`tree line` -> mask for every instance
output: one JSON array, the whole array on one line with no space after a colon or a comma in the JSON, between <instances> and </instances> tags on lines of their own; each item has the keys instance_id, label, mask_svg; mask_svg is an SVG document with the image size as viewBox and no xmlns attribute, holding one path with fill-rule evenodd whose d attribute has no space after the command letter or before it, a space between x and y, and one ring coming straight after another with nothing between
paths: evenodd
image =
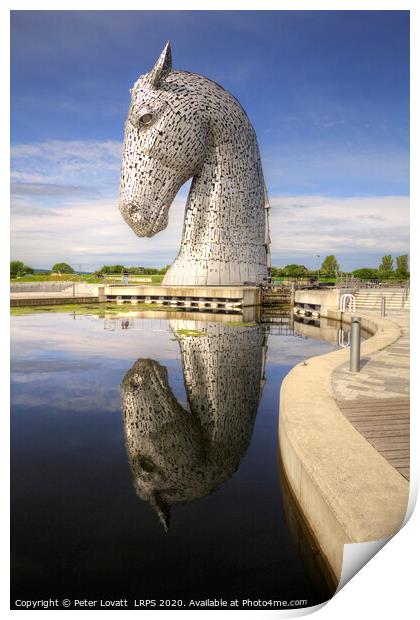
<instances>
[{"instance_id":1,"label":"tree line","mask_svg":"<svg viewBox=\"0 0 420 620\"><path fill-rule=\"evenodd\" d=\"M324 277L333 278L339 275L351 275L358 278L365 279L408 279L409 273L408 254L396 256L395 265L392 255L384 255L379 266L375 268L368 267L357 269L351 272L341 272L337 258L333 255L326 256L319 269L311 270L300 264L289 264L283 267L272 266L271 272L273 277ZM135 266L128 267L118 264L113 265L105 265L100 269L94 272L95 275L108 275L126 273L130 275L164 275L169 268L169 264L162 268ZM15 278L34 273L34 269L20 261L10 261L10 277ZM71 274L76 272L69 263L61 262L53 265L50 273Z\"/></svg>"},{"instance_id":2,"label":"tree line","mask_svg":"<svg viewBox=\"0 0 420 620\"><path fill-rule=\"evenodd\" d=\"M96 275L103 274L116 274L127 273L131 275L162 275L166 273L170 266L171 265L167 265L162 268L135 266L127 267L122 265L116 264L118 265L112 265L104 266L100 269L94 272Z\"/></svg>"},{"instance_id":3,"label":"tree line","mask_svg":"<svg viewBox=\"0 0 420 620\"><path fill-rule=\"evenodd\" d=\"M35 269L29 266L18 260L13 260L15 261L10 261L10 277L12 278L21 277L25 275L30 275L35 273ZM54 264L50 271L46 270L42 272L46 274L46 275L50 273L64 273L68 274L75 273L75 270L67 263L63 262Z\"/></svg>"},{"instance_id":4,"label":"tree line","mask_svg":"<svg viewBox=\"0 0 420 620\"><path fill-rule=\"evenodd\" d=\"M135 266L127 267L123 265L118 264L114 265L105 265L100 269L94 272L95 275L117 274L126 273L133 275L144 275L165 274L169 268L169 264L162 268ZM33 274L35 269L18 260L10 261L10 277L15 278ZM53 265L50 271L46 270L42 272L44 275L48 275L57 273L62 274L74 274L75 270L72 266L65 262L60 262Z\"/></svg>"},{"instance_id":5,"label":"tree line","mask_svg":"<svg viewBox=\"0 0 420 620\"><path fill-rule=\"evenodd\" d=\"M319 269L311 270L305 266L300 264L290 264L283 267L272 267L271 273L274 278L287 276L294 277L324 277L333 278L339 275L348 275L362 279L407 279L409 276L408 254L396 256L395 265L392 255L383 255L381 262L377 268L366 267L357 269L350 272L342 272L336 257L333 255L326 256Z\"/></svg>"}]
</instances>

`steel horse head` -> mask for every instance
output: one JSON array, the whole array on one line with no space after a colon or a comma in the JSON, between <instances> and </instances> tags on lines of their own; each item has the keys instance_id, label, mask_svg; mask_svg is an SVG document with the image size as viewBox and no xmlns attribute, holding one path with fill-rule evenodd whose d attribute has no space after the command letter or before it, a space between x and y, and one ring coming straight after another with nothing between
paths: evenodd
<instances>
[{"instance_id":1,"label":"steel horse head","mask_svg":"<svg viewBox=\"0 0 420 620\"><path fill-rule=\"evenodd\" d=\"M151 237L168 226L169 209L179 189L188 179L193 178L186 207L182 242L178 256L165 278L164 284L184 285L237 285L246 282L257 283L267 277L269 262L268 203L255 133L249 119L237 100L219 85L203 76L183 71L172 71L171 44L167 43L152 70L138 79L131 91L131 102L126 123L121 172L120 195L120 210L125 220L139 237Z\"/></svg>"}]
</instances>

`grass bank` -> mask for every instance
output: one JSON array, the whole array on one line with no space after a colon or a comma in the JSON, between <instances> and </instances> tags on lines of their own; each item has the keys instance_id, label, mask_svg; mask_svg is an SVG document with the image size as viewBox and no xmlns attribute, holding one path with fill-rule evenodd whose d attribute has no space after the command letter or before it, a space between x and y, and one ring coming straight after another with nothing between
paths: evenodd
<instances>
[{"instance_id":1,"label":"grass bank","mask_svg":"<svg viewBox=\"0 0 420 620\"><path fill-rule=\"evenodd\" d=\"M36 282L40 283L55 282L85 282L91 284L119 284L123 281L120 275L115 275L115 277L98 278L93 274L72 274L54 275L34 274L32 275L26 275L18 278L10 279L11 284ZM150 278L152 284L161 284L164 275L160 274L154 274L152 275L144 274L144 276L139 275L138 277ZM130 275L127 281L134 283L137 281L130 278Z\"/></svg>"}]
</instances>

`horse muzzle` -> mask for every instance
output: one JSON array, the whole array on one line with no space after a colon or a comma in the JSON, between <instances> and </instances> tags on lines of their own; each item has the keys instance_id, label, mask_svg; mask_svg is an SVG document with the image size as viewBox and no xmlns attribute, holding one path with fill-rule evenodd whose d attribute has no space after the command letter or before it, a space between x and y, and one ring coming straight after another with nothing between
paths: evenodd
<instances>
[{"instance_id":1,"label":"horse muzzle","mask_svg":"<svg viewBox=\"0 0 420 620\"><path fill-rule=\"evenodd\" d=\"M123 217L126 222L139 237L151 237L166 228L168 224L168 218L169 206L165 204L157 209L148 209L133 203L125 204L120 202L120 210Z\"/></svg>"}]
</instances>

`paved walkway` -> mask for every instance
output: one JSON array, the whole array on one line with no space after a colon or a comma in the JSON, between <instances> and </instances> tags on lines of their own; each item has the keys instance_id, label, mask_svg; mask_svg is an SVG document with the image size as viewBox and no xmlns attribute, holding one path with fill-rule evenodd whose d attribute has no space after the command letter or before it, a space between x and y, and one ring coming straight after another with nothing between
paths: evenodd
<instances>
[{"instance_id":1,"label":"paved walkway","mask_svg":"<svg viewBox=\"0 0 420 620\"><path fill-rule=\"evenodd\" d=\"M340 408L343 413L355 427L402 476L409 480L409 367L410 359L409 338L410 332L408 311L389 312L386 317L399 325L403 333L396 342L385 349L362 359L360 374L348 371L348 362L334 371L332 379L333 390ZM363 311L363 314L370 314L378 316L376 312Z\"/></svg>"}]
</instances>

